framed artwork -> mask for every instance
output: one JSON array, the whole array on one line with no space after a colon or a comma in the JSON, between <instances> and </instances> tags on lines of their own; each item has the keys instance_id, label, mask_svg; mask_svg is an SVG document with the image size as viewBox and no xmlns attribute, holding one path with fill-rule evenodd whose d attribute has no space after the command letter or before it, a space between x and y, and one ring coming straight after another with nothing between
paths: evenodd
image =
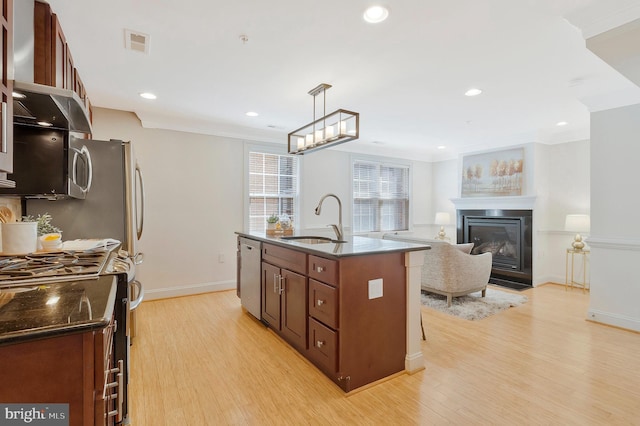
<instances>
[{"instance_id":1,"label":"framed artwork","mask_svg":"<svg viewBox=\"0 0 640 426\"><path fill-rule=\"evenodd\" d=\"M483 197L506 196L518 196L522 195L524 161L524 147L487 153L464 156L462 166L461 197Z\"/></svg>"}]
</instances>

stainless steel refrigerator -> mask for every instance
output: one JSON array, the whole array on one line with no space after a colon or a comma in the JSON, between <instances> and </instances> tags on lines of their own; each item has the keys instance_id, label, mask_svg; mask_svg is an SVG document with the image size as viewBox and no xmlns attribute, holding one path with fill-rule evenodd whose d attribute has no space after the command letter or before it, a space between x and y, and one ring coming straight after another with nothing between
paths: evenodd
<instances>
[{"instance_id":1,"label":"stainless steel refrigerator","mask_svg":"<svg viewBox=\"0 0 640 426\"><path fill-rule=\"evenodd\" d=\"M84 199L68 198L54 200L40 199L26 199L24 214L35 215L49 213L52 217L51 223L61 229L63 240L91 238L113 238L122 242L122 250L126 251L133 267L142 263L143 255L138 248L138 242L142 236L144 223L144 186L142 173L135 156L131 142L116 140L103 141L78 138L68 133L70 150L85 153L82 167L73 164L74 160L70 160L69 168L74 176L85 174ZM135 333L135 316L133 312L141 300L144 293L142 283L134 277L130 282L130 299L138 302L132 309L132 333Z\"/></svg>"}]
</instances>

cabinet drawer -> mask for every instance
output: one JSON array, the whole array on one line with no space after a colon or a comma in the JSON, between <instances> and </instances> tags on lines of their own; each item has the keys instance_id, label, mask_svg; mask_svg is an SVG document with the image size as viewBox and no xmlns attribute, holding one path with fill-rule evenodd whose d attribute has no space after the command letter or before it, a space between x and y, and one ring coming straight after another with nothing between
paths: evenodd
<instances>
[{"instance_id":1,"label":"cabinet drawer","mask_svg":"<svg viewBox=\"0 0 640 426\"><path fill-rule=\"evenodd\" d=\"M335 329L338 328L338 289L311 279L309 281L309 315L313 317L328 326Z\"/></svg>"},{"instance_id":2,"label":"cabinet drawer","mask_svg":"<svg viewBox=\"0 0 640 426\"><path fill-rule=\"evenodd\" d=\"M309 358L322 369L330 373L337 372L338 335L336 331L330 329L314 319L309 317Z\"/></svg>"},{"instance_id":3,"label":"cabinet drawer","mask_svg":"<svg viewBox=\"0 0 640 426\"><path fill-rule=\"evenodd\" d=\"M338 263L339 262L311 255L309 257L309 266L308 275L309 277L337 287L338 279Z\"/></svg>"},{"instance_id":4,"label":"cabinet drawer","mask_svg":"<svg viewBox=\"0 0 640 426\"><path fill-rule=\"evenodd\" d=\"M262 260L277 266L283 267L292 271L297 272L302 274L306 274L307 264L307 256L305 253L277 246L269 244L263 244L262 253Z\"/></svg>"}]
</instances>

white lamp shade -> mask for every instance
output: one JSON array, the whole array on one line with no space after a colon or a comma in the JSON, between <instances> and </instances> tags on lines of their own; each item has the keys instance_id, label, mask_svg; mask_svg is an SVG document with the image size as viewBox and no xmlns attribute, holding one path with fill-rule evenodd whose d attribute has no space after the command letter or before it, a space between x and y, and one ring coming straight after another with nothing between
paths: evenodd
<instances>
[{"instance_id":1,"label":"white lamp shade","mask_svg":"<svg viewBox=\"0 0 640 426\"><path fill-rule=\"evenodd\" d=\"M438 225L448 225L450 222L450 217L449 213L445 212L437 212L435 218L435 224Z\"/></svg>"},{"instance_id":2,"label":"white lamp shade","mask_svg":"<svg viewBox=\"0 0 640 426\"><path fill-rule=\"evenodd\" d=\"M589 232L590 228L590 219L589 215L581 214L570 214L566 215L565 224L565 230L575 232Z\"/></svg>"}]
</instances>

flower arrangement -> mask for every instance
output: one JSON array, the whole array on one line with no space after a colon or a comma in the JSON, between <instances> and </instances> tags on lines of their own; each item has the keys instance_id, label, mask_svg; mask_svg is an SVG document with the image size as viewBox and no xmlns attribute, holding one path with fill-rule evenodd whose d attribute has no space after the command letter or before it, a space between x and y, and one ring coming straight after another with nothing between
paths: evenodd
<instances>
[{"instance_id":1,"label":"flower arrangement","mask_svg":"<svg viewBox=\"0 0 640 426\"><path fill-rule=\"evenodd\" d=\"M274 224L278 222L279 218L277 215L273 214L267 218L267 223Z\"/></svg>"}]
</instances>

